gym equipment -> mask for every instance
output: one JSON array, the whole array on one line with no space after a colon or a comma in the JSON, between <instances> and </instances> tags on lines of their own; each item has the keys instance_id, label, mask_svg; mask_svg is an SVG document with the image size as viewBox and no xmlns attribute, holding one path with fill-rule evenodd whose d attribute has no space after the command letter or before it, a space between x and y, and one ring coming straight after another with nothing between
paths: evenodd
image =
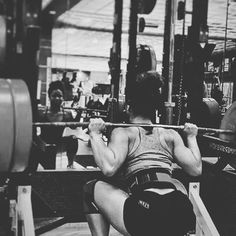
<instances>
[{"instance_id":1,"label":"gym equipment","mask_svg":"<svg viewBox=\"0 0 236 236\"><path fill-rule=\"evenodd\" d=\"M0 153L0 172L10 171L13 172L18 172L23 171L28 164L29 153L30 151L32 139L32 116L30 96L26 85L24 81L20 80L0 79L0 118L1 126L0 138L1 142Z\"/></svg>"},{"instance_id":2,"label":"gym equipment","mask_svg":"<svg viewBox=\"0 0 236 236\"><path fill-rule=\"evenodd\" d=\"M198 125L201 126L209 126L212 128L214 128L219 127L221 115L219 103L213 98L203 98L202 107L202 111L204 115L202 117L199 121ZM223 129L222 127L221 129ZM230 130L232 130L231 128Z\"/></svg>"},{"instance_id":3,"label":"gym equipment","mask_svg":"<svg viewBox=\"0 0 236 236\"><path fill-rule=\"evenodd\" d=\"M177 126L173 125L153 124L135 124L117 123L105 122L105 126L108 127L137 127L152 128L156 127L169 129L182 130L184 129L184 125ZM46 126L51 127L49 126L66 127L81 127L88 126L89 124L89 122L42 122L36 122L32 124L34 125L32 126L41 127ZM231 135L235 133L231 130L221 129L208 128L202 127L198 127L198 131L201 132L210 133L225 134L229 134Z\"/></svg>"},{"instance_id":4,"label":"gym equipment","mask_svg":"<svg viewBox=\"0 0 236 236\"><path fill-rule=\"evenodd\" d=\"M225 113L225 114L221 122L220 128L223 129L229 129L233 131L235 131L236 129L236 118L235 120L236 112L236 102L233 102L232 104ZM236 137L235 136L234 134L233 136L231 135L222 134L218 137L220 138L227 141L234 142ZM234 133L235 135L235 132Z\"/></svg>"},{"instance_id":5,"label":"gym equipment","mask_svg":"<svg viewBox=\"0 0 236 236\"><path fill-rule=\"evenodd\" d=\"M0 155L0 172L19 172L24 170L28 163L29 154L32 140L32 127L54 126L59 127L85 127L89 125L89 122L44 122L46 123L36 122L32 123L32 117L30 97L26 84L21 80L0 79L0 99L1 131L0 136L1 140ZM236 132L235 131L235 111L236 103L233 103L232 105L226 113L222 121L221 127L220 129L201 127L198 128L200 134L214 135L219 134L219 138L210 136L209 144L214 143L217 138L217 144L211 145L212 149L230 155L232 159L236 156L235 139ZM149 128L160 127L170 129L174 129L180 131L184 129L184 125L177 126L173 125L153 124L137 124L117 123L105 122L105 127L144 127Z\"/></svg>"},{"instance_id":6,"label":"gym equipment","mask_svg":"<svg viewBox=\"0 0 236 236\"><path fill-rule=\"evenodd\" d=\"M233 102L232 104L226 112L221 122L220 128L223 129L229 129L233 131L234 131L236 130L236 118L235 120L236 112L236 102ZM227 141L230 143L235 143L236 137L235 131L234 133L233 135L225 134L223 134L223 133L219 135L219 138L223 140ZM229 164L235 169L236 169L236 162L234 159L230 158L229 160Z\"/></svg>"},{"instance_id":7,"label":"gym equipment","mask_svg":"<svg viewBox=\"0 0 236 236\"><path fill-rule=\"evenodd\" d=\"M28 92L28 89L24 81L15 79L0 79L0 130L1 128L0 137L0 173L5 172L21 172L27 167L32 140L32 113L30 96ZM5 185L0 186L0 197L10 200L5 202L9 207L8 215L11 220L11 229L12 235L24 234L26 236L35 236L31 199L31 186L19 186L15 187L16 195L15 197L9 195L10 190L13 186L9 188L7 180Z\"/></svg>"},{"instance_id":8,"label":"gym equipment","mask_svg":"<svg viewBox=\"0 0 236 236\"><path fill-rule=\"evenodd\" d=\"M236 169L236 164L235 160L236 152L236 118L235 120L236 112L236 102L233 102L232 104L225 113L225 114L222 120L221 119L220 129L225 130L231 130L232 133L219 133L219 137L214 137L207 135L203 135L203 145L201 146L205 146L208 148L220 157L216 164L216 168L219 169L223 169L228 164L235 169Z\"/></svg>"}]
</instances>

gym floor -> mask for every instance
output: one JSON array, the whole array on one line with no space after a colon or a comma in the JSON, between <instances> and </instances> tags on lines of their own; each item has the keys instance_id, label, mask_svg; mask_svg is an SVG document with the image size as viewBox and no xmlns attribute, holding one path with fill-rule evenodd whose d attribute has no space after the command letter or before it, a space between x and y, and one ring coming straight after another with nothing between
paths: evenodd
<instances>
[{"instance_id":1,"label":"gym floor","mask_svg":"<svg viewBox=\"0 0 236 236\"><path fill-rule=\"evenodd\" d=\"M91 236L91 234L89 230L88 225L87 223L69 223L43 234L40 235L43 236L80 236ZM110 232L110 236L122 236L121 234L116 231L113 227L111 227Z\"/></svg>"}]
</instances>

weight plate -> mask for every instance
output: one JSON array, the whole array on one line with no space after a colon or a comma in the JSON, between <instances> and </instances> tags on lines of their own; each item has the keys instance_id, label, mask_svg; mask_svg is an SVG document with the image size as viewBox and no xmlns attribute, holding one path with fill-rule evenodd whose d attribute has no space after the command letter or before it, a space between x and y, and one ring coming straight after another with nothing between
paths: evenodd
<instances>
[{"instance_id":1,"label":"weight plate","mask_svg":"<svg viewBox=\"0 0 236 236\"><path fill-rule=\"evenodd\" d=\"M14 140L15 130L14 125L15 127L14 109L12 97L10 90L10 86L8 82L4 79L0 79L0 172L8 172L9 170L12 159L12 154L14 146Z\"/></svg>"},{"instance_id":2,"label":"weight plate","mask_svg":"<svg viewBox=\"0 0 236 236\"><path fill-rule=\"evenodd\" d=\"M220 129L232 130L235 134L236 130L236 102L233 102L232 104L225 113L225 114L221 122ZM232 134L221 134L220 133L219 138L228 141L232 142L231 143L236 145L236 134L230 135ZM233 158L229 158L229 163L232 167L236 169L236 162L235 158L231 157Z\"/></svg>"},{"instance_id":3,"label":"weight plate","mask_svg":"<svg viewBox=\"0 0 236 236\"><path fill-rule=\"evenodd\" d=\"M7 82L9 83L13 100L15 125L15 139L13 151L13 157L11 165L11 172L18 172L23 171L27 167L32 140L32 113L30 96L28 90L26 83L22 80L18 79L11 79L13 80L8 79Z\"/></svg>"}]
</instances>

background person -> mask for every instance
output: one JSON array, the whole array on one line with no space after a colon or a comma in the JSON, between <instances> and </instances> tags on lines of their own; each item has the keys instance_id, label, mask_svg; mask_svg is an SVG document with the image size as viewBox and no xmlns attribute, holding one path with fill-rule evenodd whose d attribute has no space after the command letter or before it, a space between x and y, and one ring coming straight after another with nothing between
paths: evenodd
<instances>
[{"instance_id":1,"label":"background person","mask_svg":"<svg viewBox=\"0 0 236 236\"><path fill-rule=\"evenodd\" d=\"M76 137L72 136L62 137L64 127L47 126L45 127L41 127L39 134L35 134L33 139L32 152L29 165L29 169L35 171L37 168L39 163L46 169L55 169L56 165L56 157L58 150L62 151L66 150L68 161L68 167L73 167L73 161L75 157L78 147L78 142ZM80 117L73 118L72 114L70 110L64 110L62 106L64 99L64 84L60 81L54 81L49 84L48 94L50 101L50 106L41 108L38 109L38 122L64 122L77 121Z\"/></svg>"},{"instance_id":2,"label":"background person","mask_svg":"<svg viewBox=\"0 0 236 236\"><path fill-rule=\"evenodd\" d=\"M105 128L105 125L102 119L91 119L88 129L89 129L90 140L95 162L107 178L102 180L96 180L88 182L84 187L84 209L92 235L109 235L109 223L122 234L127 235L141 236L145 235L178 236L182 236L190 230L194 229L195 223L195 217L192 205L187 195L187 192L182 183L172 177L172 163L175 162L188 174L194 176L201 175L202 167L201 157L196 138L198 130L194 124L186 123L183 132L185 136L186 146L180 134L173 130L161 128L143 128L139 127L115 128L112 132L107 146L101 138ZM160 76L156 73L146 72L137 76L136 84L133 88L133 92L130 104L130 122L137 124L151 124L151 118L156 106L156 99L158 84L160 85ZM119 187L111 180L117 176L123 177L125 182L124 188Z\"/></svg>"}]
</instances>

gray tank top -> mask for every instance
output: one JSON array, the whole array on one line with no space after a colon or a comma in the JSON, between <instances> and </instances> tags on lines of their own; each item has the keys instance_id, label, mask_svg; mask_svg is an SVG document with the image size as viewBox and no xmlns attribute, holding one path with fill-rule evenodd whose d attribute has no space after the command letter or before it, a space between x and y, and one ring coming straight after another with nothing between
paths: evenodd
<instances>
[{"instance_id":1,"label":"gray tank top","mask_svg":"<svg viewBox=\"0 0 236 236\"><path fill-rule=\"evenodd\" d=\"M140 140L139 144L136 148L129 151L128 155L124 164L124 172L125 178L129 178L132 175L142 170L149 168L162 168L168 171L172 174L172 164L173 158L172 147L169 147L168 145L161 136L158 128L153 128L152 132L148 132L144 129L138 126L139 132L139 140Z\"/></svg>"}]
</instances>

